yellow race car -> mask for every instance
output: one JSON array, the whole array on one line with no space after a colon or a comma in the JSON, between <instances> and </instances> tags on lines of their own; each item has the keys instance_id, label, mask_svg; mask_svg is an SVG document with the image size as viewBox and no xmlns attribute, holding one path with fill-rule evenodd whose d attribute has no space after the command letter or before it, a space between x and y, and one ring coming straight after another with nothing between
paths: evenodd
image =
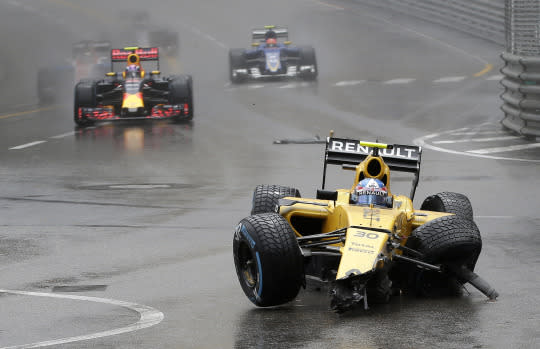
<instances>
[{"instance_id":1,"label":"yellow race car","mask_svg":"<svg viewBox=\"0 0 540 349\"><path fill-rule=\"evenodd\" d=\"M326 140L322 189L317 191L316 198L302 198L298 189L275 185L258 185L254 191L251 215L241 220L234 231L233 252L237 275L244 293L255 305L263 307L280 305L293 300L307 279L328 284L331 309L341 313L361 303L367 310L368 304L389 302L391 295L404 293L429 296L438 295L459 295L463 284L470 283L491 299L496 299L499 295L490 285L473 272L482 244L479 230L473 220L473 210L467 197L459 193L443 192L430 196L424 200L419 210L413 209L413 200L419 178L421 159L421 148L416 146L392 145L331 137ZM325 190L327 164L341 165L343 169L355 171L352 185L349 189ZM391 171L402 171L414 174L410 197L392 194L390 190Z\"/></svg>"}]
</instances>

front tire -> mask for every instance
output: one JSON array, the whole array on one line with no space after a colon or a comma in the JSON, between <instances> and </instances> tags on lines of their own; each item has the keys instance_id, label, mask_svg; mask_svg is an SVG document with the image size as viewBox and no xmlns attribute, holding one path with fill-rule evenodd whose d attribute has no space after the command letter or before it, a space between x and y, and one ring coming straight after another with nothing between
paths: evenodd
<instances>
[{"instance_id":1,"label":"front tire","mask_svg":"<svg viewBox=\"0 0 540 349\"><path fill-rule=\"evenodd\" d=\"M229 54L229 76L231 83L236 84L242 83L246 79L239 75L235 74L234 70L239 69L247 69L246 64L244 53L244 49L230 49Z\"/></svg>"},{"instance_id":2,"label":"front tire","mask_svg":"<svg viewBox=\"0 0 540 349\"><path fill-rule=\"evenodd\" d=\"M310 65L314 67L313 71L306 72L302 73L302 79L309 81L316 81L318 74L318 70L316 58L315 49L310 46L305 47L300 47L300 66L310 66Z\"/></svg>"},{"instance_id":3,"label":"front tire","mask_svg":"<svg viewBox=\"0 0 540 349\"><path fill-rule=\"evenodd\" d=\"M93 124L93 122L88 120L85 118L79 118L79 108L84 107L94 107L97 105L96 96L96 83L92 81L81 81L75 86L74 97L74 121L77 126L82 127L88 126Z\"/></svg>"},{"instance_id":4,"label":"front tire","mask_svg":"<svg viewBox=\"0 0 540 349\"><path fill-rule=\"evenodd\" d=\"M460 295L462 282L452 275L444 272L446 266L460 267L464 266L469 270L473 271L482 247L482 243L479 229L473 221L457 216L443 216L418 227L408 239L406 246L420 252L423 256L422 261L432 264L441 265L443 273L420 269L415 267L410 276L411 285L415 290L417 295L426 296L437 296Z\"/></svg>"},{"instance_id":5,"label":"front tire","mask_svg":"<svg viewBox=\"0 0 540 349\"><path fill-rule=\"evenodd\" d=\"M280 198L287 197L301 197L299 190L295 188L288 187L276 185L257 185L255 189L253 194L252 205L252 209L251 213L252 215L261 213L276 212L276 207Z\"/></svg>"},{"instance_id":6,"label":"front tire","mask_svg":"<svg viewBox=\"0 0 540 349\"><path fill-rule=\"evenodd\" d=\"M247 297L256 305L261 307L276 306L292 301L297 295L304 282L303 267L303 258L294 232L287 221L277 213L264 213L266 214L253 215L243 219L236 228L233 241L233 253L235 266L238 278L242 288Z\"/></svg>"},{"instance_id":7,"label":"front tire","mask_svg":"<svg viewBox=\"0 0 540 349\"><path fill-rule=\"evenodd\" d=\"M169 81L169 104L188 104L188 112L186 116L180 118L180 120L189 121L193 119L194 115L193 92L193 83L191 75L181 75L172 77Z\"/></svg>"}]
</instances>

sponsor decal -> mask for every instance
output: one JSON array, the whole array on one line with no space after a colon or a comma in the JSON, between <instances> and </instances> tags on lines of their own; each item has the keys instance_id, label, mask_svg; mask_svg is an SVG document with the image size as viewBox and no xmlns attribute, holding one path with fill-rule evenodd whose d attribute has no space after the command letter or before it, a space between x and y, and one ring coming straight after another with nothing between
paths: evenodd
<instances>
[{"instance_id":1,"label":"sponsor decal","mask_svg":"<svg viewBox=\"0 0 540 349\"><path fill-rule=\"evenodd\" d=\"M236 240L240 240L240 234L245 237L249 244L252 249L255 245L256 244L252 237L251 237L247 231L247 230L243 224L238 224L236 228L235 229L235 238Z\"/></svg>"},{"instance_id":2,"label":"sponsor decal","mask_svg":"<svg viewBox=\"0 0 540 349\"><path fill-rule=\"evenodd\" d=\"M374 252L375 251L363 249L353 247L349 247L348 250L349 251L359 253L373 254Z\"/></svg>"},{"instance_id":3,"label":"sponsor decal","mask_svg":"<svg viewBox=\"0 0 540 349\"><path fill-rule=\"evenodd\" d=\"M281 67L280 56L280 52L279 48L274 50L267 50L265 51L266 59L266 68L271 72L277 72Z\"/></svg>"},{"instance_id":4,"label":"sponsor decal","mask_svg":"<svg viewBox=\"0 0 540 349\"><path fill-rule=\"evenodd\" d=\"M373 150L369 147L360 145L360 142L355 140L342 140L330 139L329 149L330 151L355 153L368 155L372 154ZM379 149L379 154L383 157L388 157L410 159L418 159L418 148L414 147L399 145L394 145L393 149Z\"/></svg>"},{"instance_id":5,"label":"sponsor decal","mask_svg":"<svg viewBox=\"0 0 540 349\"><path fill-rule=\"evenodd\" d=\"M373 209L365 207L363 211L363 218L366 219L371 219L377 221L377 222L380 221L380 210L375 208Z\"/></svg>"}]
</instances>

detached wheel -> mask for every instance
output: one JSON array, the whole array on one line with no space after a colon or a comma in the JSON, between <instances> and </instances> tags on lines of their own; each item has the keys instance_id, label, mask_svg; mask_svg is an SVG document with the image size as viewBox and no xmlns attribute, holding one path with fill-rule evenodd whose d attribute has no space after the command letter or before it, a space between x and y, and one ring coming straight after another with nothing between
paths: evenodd
<instances>
[{"instance_id":1,"label":"detached wheel","mask_svg":"<svg viewBox=\"0 0 540 349\"><path fill-rule=\"evenodd\" d=\"M299 190L295 188L288 187L276 185L257 185L254 191L253 196L252 204L252 208L251 215L262 213L274 212L279 200L284 197L301 197Z\"/></svg>"},{"instance_id":2,"label":"detached wheel","mask_svg":"<svg viewBox=\"0 0 540 349\"><path fill-rule=\"evenodd\" d=\"M431 211L452 213L456 215L469 220L473 221L473 208L468 198L463 194L451 192L443 192L427 197L421 205L421 210L427 210Z\"/></svg>"},{"instance_id":3,"label":"detached wheel","mask_svg":"<svg viewBox=\"0 0 540 349\"><path fill-rule=\"evenodd\" d=\"M230 49L229 54L229 75L231 83L236 84L243 82L245 80L244 77L237 75L233 70L240 69L247 69L246 65L246 61L244 55L244 49Z\"/></svg>"},{"instance_id":4,"label":"detached wheel","mask_svg":"<svg viewBox=\"0 0 540 349\"><path fill-rule=\"evenodd\" d=\"M79 118L79 108L84 107L94 107L97 105L96 96L96 83L91 81L83 81L78 83L75 87L74 96L74 121L78 127L83 127L88 126L94 123L84 118Z\"/></svg>"},{"instance_id":5,"label":"detached wheel","mask_svg":"<svg viewBox=\"0 0 540 349\"><path fill-rule=\"evenodd\" d=\"M314 71L305 72L301 75L304 80L313 81L317 79L318 71L315 50L313 47L308 46L306 47L300 47L300 66L304 66L311 65L314 67Z\"/></svg>"},{"instance_id":6,"label":"detached wheel","mask_svg":"<svg viewBox=\"0 0 540 349\"><path fill-rule=\"evenodd\" d=\"M189 109L187 115L184 117L178 119L188 121L192 120L194 115L193 94L193 83L191 75L181 75L179 76L173 76L169 81L169 104L188 104Z\"/></svg>"},{"instance_id":7,"label":"detached wheel","mask_svg":"<svg viewBox=\"0 0 540 349\"><path fill-rule=\"evenodd\" d=\"M300 287L304 284L303 265L303 258L295 234L286 220L277 213L267 213L266 214L254 215L243 219L236 228L233 241L233 253L235 266L238 278L242 288L247 297L257 306L264 307L280 305L293 300L298 294Z\"/></svg>"},{"instance_id":8,"label":"detached wheel","mask_svg":"<svg viewBox=\"0 0 540 349\"><path fill-rule=\"evenodd\" d=\"M469 270L473 271L482 247L482 243L479 229L473 221L459 216L445 216L433 220L416 229L408 240L406 246L416 250L423 255L422 261L436 265L440 265L443 269L442 273L415 268L411 275L411 282L417 294L425 296L434 296L457 295L461 293L461 282L453 276L444 272L445 265L451 265L455 267L465 266Z\"/></svg>"}]
</instances>

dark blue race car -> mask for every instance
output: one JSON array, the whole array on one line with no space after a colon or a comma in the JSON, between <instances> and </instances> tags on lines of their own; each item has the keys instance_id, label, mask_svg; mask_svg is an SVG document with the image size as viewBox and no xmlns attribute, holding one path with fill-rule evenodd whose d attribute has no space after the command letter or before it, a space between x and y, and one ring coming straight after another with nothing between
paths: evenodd
<instances>
[{"instance_id":1,"label":"dark blue race car","mask_svg":"<svg viewBox=\"0 0 540 349\"><path fill-rule=\"evenodd\" d=\"M277 78L300 78L306 80L316 80L318 72L314 47L308 46L293 46L288 39L288 32L287 28L271 26L266 26L262 29L256 29L252 31L252 49L231 49L229 53L229 61L230 79L232 83L240 83L252 79Z\"/></svg>"}]
</instances>

